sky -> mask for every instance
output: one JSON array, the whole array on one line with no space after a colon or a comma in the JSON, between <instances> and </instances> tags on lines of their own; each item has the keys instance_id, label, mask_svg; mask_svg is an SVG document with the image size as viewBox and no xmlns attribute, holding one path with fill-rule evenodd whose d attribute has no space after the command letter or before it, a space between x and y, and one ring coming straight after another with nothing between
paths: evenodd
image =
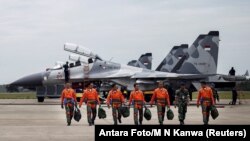
<instances>
[{"instance_id":1,"label":"sky","mask_svg":"<svg viewBox=\"0 0 250 141\"><path fill-rule=\"evenodd\" d=\"M70 53L63 50L63 46L66 42L79 44L88 48L106 60L111 60L118 63L125 64L131 60L138 59L141 54L148 52L152 52L153 56L153 70L157 67L173 46L185 43L191 45L199 34L205 34L212 30L218 30L220 34L219 58L217 72L224 74L228 74L229 69L234 66L238 75L244 74L246 70L250 69L250 64L248 61L250 50L250 0L153 0L0 0L0 84L7 84L14 81L19 78L30 74L43 71L47 68L54 66L56 61L67 61Z\"/></svg>"}]
</instances>

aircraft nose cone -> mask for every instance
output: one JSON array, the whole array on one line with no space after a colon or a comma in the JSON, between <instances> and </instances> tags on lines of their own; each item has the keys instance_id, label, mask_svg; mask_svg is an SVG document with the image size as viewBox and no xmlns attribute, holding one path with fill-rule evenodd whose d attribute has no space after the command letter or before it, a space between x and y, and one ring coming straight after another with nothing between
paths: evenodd
<instances>
[{"instance_id":1,"label":"aircraft nose cone","mask_svg":"<svg viewBox=\"0 0 250 141\"><path fill-rule=\"evenodd\" d=\"M43 73L38 73L29 75L19 79L10 84L10 85L21 86L38 86L42 85L43 80L44 78L44 74L46 73L41 72Z\"/></svg>"}]
</instances>

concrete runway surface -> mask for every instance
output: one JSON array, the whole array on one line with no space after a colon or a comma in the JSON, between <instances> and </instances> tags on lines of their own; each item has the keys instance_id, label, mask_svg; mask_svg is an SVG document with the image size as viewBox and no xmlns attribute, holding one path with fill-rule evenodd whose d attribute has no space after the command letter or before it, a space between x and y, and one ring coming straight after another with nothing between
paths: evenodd
<instances>
[{"instance_id":1,"label":"concrete runway surface","mask_svg":"<svg viewBox=\"0 0 250 141\"><path fill-rule=\"evenodd\" d=\"M45 99L45 103L37 103L35 99L33 100L6 100L0 99L0 141L94 141L94 126L88 126L86 114L86 108L85 104L81 110L82 114L82 118L80 122L73 121L71 126L66 126L65 110L60 108L59 102L60 103L59 99ZM250 100L244 100L242 105L238 105L234 106L228 105L229 100L223 100L217 105L221 108L218 108L220 114L218 118L214 120L210 118L209 124L213 125L220 124L230 124L250 125ZM201 108L198 108L194 105L195 101L193 101L191 106L188 107L185 123L188 124L202 124L202 119ZM104 107L107 113L107 119L96 119L95 124L103 124L112 125L113 123L111 109L108 109L105 105ZM149 122L144 119L143 124L158 124L157 116L156 111L156 107L150 108L152 114L152 118ZM178 119L178 110L171 106L171 109L173 109L175 115L174 119L170 121L165 119L164 123L165 125L172 124L179 124ZM131 114L130 117L122 119L122 125L133 124L133 118L132 114L133 110L130 110Z\"/></svg>"}]
</instances>

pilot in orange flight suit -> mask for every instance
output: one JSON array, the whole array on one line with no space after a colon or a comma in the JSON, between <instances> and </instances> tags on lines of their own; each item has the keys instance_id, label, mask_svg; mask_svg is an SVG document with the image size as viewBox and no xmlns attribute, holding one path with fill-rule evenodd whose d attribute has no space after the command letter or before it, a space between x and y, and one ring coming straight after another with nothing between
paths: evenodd
<instances>
[{"instance_id":1,"label":"pilot in orange flight suit","mask_svg":"<svg viewBox=\"0 0 250 141\"><path fill-rule=\"evenodd\" d=\"M107 104L109 109L110 107L110 103L112 106L112 111L114 123L114 125L117 125L117 111L118 113L118 119L120 124L121 122L121 107L124 102L124 98L121 91L119 90L118 89L116 85L114 83L112 86L112 89L111 89L107 98Z\"/></svg>"},{"instance_id":2,"label":"pilot in orange flight suit","mask_svg":"<svg viewBox=\"0 0 250 141\"><path fill-rule=\"evenodd\" d=\"M214 105L214 99L212 89L206 85L206 82L202 81L201 83L201 87L202 87L199 91L198 97L197 100L197 106L198 108L200 103L202 108L203 119L204 125L208 125L210 112L211 106Z\"/></svg>"},{"instance_id":3,"label":"pilot in orange flight suit","mask_svg":"<svg viewBox=\"0 0 250 141\"><path fill-rule=\"evenodd\" d=\"M131 104L133 101L134 109L134 121L135 125L138 125L138 110L139 112L139 124L142 125L143 117L143 107L145 103L145 101L144 97L143 92L139 90L139 85L135 83L134 86L135 89L132 91L130 96L129 103L129 108Z\"/></svg>"},{"instance_id":4,"label":"pilot in orange flight suit","mask_svg":"<svg viewBox=\"0 0 250 141\"><path fill-rule=\"evenodd\" d=\"M70 126L73 115L74 110L74 106L77 106L76 95L75 91L71 88L71 84L70 83L66 83L65 85L65 89L62 91L61 98L61 107L63 110L65 104L66 115L68 126Z\"/></svg>"},{"instance_id":5,"label":"pilot in orange flight suit","mask_svg":"<svg viewBox=\"0 0 250 141\"><path fill-rule=\"evenodd\" d=\"M86 90L84 90L80 103L79 102L79 107L81 107L84 100L86 102L87 106L87 115L89 126L94 125L94 123L96 116L96 106L97 104L100 105L100 103L97 91L93 87L93 83L89 83ZM92 114L92 119L91 116L91 112Z\"/></svg>"},{"instance_id":6,"label":"pilot in orange flight suit","mask_svg":"<svg viewBox=\"0 0 250 141\"><path fill-rule=\"evenodd\" d=\"M152 106L155 101L157 105L158 118L160 125L163 125L165 112L166 108L165 110L166 105L169 109L170 108L170 104L168 91L163 87L163 82L159 82L158 87L159 88L155 89L152 97L150 102L151 106Z\"/></svg>"}]
</instances>

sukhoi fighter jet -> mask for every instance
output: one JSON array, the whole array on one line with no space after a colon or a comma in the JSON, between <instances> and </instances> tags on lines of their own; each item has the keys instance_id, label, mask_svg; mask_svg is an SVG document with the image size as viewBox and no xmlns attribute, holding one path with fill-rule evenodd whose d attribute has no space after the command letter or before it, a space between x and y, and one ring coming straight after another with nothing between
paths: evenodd
<instances>
[{"instance_id":1,"label":"sukhoi fighter jet","mask_svg":"<svg viewBox=\"0 0 250 141\"><path fill-rule=\"evenodd\" d=\"M244 75L233 76L222 74L217 74L218 55L219 49L219 45L218 43L217 45L215 40L219 40L219 38L214 38L214 36L218 36L219 37L219 32L215 31L212 31L207 34L200 34L189 48L188 49L186 44L184 44L180 46L175 46L157 68L156 70L158 71L167 72L174 72L180 74L199 74L210 75L204 80L210 83L212 83L217 87L234 87L236 81L242 81L246 80L247 73ZM192 85L198 89L200 85L197 81L192 80L187 82L192 83Z\"/></svg>"},{"instance_id":2,"label":"sukhoi fighter jet","mask_svg":"<svg viewBox=\"0 0 250 141\"><path fill-rule=\"evenodd\" d=\"M166 81L192 81L196 82L202 80L208 81L211 79L220 79L220 81L228 79L228 75L220 75L216 74L217 68L218 57L219 43L219 31L211 31L201 39L197 45L190 47L184 59L182 64L176 72L177 73L169 72L164 72L135 67L104 60L96 54L87 48L85 48L75 44L67 43L64 46L64 50L73 53L77 54L87 59L82 59L78 58L77 60L81 60L82 64L80 65L70 65L69 71L70 73L70 82L75 83L87 81L107 81L111 82L116 83L127 88L128 92L129 91L133 90L133 83L140 83L140 89L144 91L148 90L152 90L156 87L157 81L161 80ZM33 74L22 78L12 83L11 85L26 86L37 86L37 93L42 93L48 95L48 91L52 91L53 93L60 94L62 87L57 86L62 86L65 82L65 78L63 66L58 65L58 66L39 73ZM229 76L231 80L237 80L235 79L245 80L245 76L237 77L238 78ZM40 96L37 97L44 97L44 95Z\"/></svg>"}]
</instances>

